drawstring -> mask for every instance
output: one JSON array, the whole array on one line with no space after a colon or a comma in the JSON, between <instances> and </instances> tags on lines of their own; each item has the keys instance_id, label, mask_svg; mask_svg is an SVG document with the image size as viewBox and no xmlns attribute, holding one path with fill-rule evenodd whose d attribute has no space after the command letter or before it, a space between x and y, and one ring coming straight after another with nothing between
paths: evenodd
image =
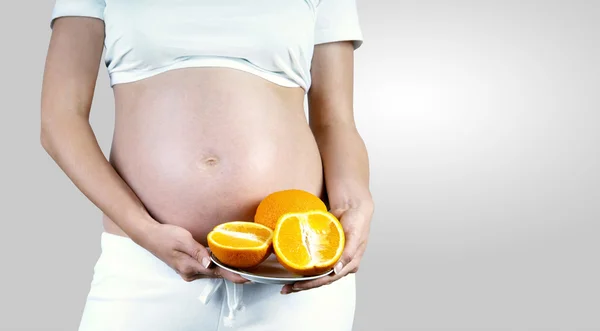
<instances>
[{"instance_id":1,"label":"drawstring","mask_svg":"<svg viewBox=\"0 0 600 331\"><path fill-rule=\"evenodd\" d=\"M203 289L198 299L204 304L208 304L211 299L213 296L221 286L223 283L224 279L216 278L207 278L208 282L207 286Z\"/></svg>"},{"instance_id":2,"label":"drawstring","mask_svg":"<svg viewBox=\"0 0 600 331\"><path fill-rule=\"evenodd\" d=\"M241 311L245 308L242 304L243 289L243 285L241 284L234 283L222 278L209 278L208 283L199 296L199 300L204 304L208 304L214 295L221 288L223 283L225 284L226 303L228 308L228 313L224 317L224 325L231 328L234 324L236 311Z\"/></svg>"},{"instance_id":3,"label":"drawstring","mask_svg":"<svg viewBox=\"0 0 600 331\"><path fill-rule=\"evenodd\" d=\"M224 319L224 325L232 328L235 318L235 312L244 308L241 303L243 292L243 285L234 283L224 280L226 287L227 304L229 310L228 314Z\"/></svg>"}]
</instances>

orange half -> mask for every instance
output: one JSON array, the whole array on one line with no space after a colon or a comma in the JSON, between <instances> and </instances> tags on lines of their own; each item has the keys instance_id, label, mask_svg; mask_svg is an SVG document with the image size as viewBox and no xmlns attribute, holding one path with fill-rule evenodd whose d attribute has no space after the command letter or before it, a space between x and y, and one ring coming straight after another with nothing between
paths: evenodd
<instances>
[{"instance_id":1,"label":"orange half","mask_svg":"<svg viewBox=\"0 0 600 331\"><path fill-rule=\"evenodd\" d=\"M305 276L316 275L332 269L334 265L340 258L345 245L345 235L341 224L335 216L327 211L316 210L299 213L288 213L281 216L277 222L273 237L273 247L278 260L285 268L294 273Z\"/></svg>"},{"instance_id":2,"label":"orange half","mask_svg":"<svg viewBox=\"0 0 600 331\"><path fill-rule=\"evenodd\" d=\"M242 221L234 221L217 225L207 236L208 244L212 252L217 259L226 265L237 268L251 268L255 267L264 261L272 252L272 247L273 231L268 227L257 223Z\"/></svg>"}]
</instances>

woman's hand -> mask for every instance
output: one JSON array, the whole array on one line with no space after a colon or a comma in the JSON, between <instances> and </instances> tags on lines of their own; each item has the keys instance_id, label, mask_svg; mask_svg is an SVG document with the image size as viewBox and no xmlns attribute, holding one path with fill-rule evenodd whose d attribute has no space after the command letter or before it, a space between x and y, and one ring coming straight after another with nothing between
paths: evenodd
<instances>
[{"instance_id":1,"label":"woman's hand","mask_svg":"<svg viewBox=\"0 0 600 331\"><path fill-rule=\"evenodd\" d=\"M337 280L351 273L357 273L361 259L366 249L369 235L371 218L373 213L373 208L361 207L357 208L350 208L346 210L332 210L331 213L335 215L340 221L343 227L346 238L346 244L344 250L340 259L334 268L334 274L310 281L298 282L291 285L285 285L280 293L285 294L316 288L324 285L328 285Z\"/></svg>"},{"instance_id":2,"label":"woman's hand","mask_svg":"<svg viewBox=\"0 0 600 331\"><path fill-rule=\"evenodd\" d=\"M190 232L183 228L175 225L157 223L148 234L143 245L149 251L176 271L184 280L189 282L200 278L213 277L211 278L221 277L235 283L245 283L247 280L238 275L232 273L217 266L211 268L211 262L208 250L194 239Z\"/></svg>"}]
</instances>

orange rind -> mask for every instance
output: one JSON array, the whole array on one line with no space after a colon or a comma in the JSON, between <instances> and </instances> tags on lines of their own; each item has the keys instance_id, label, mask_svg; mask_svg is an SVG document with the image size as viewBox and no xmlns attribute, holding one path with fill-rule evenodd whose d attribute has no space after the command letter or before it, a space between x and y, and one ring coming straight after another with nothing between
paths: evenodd
<instances>
[{"instance_id":1,"label":"orange rind","mask_svg":"<svg viewBox=\"0 0 600 331\"><path fill-rule=\"evenodd\" d=\"M218 225L207 235L207 239L209 247L214 256L221 262L226 265L236 268L245 269L249 269L257 266L265 260L273 252L272 247L273 232L269 227L252 222L240 221L233 221Z\"/></svg>"},{"instance_id":2,"label":"orange rind","mask_svg":"<svg viewBox=\"0 0 600 331\"><path fill-rule=\"evenodd\" d=\"M291 213L304 212L312 210L317 210L328 211L325 203L317 196L307 191L299 189L287 189L274 192L265 197L259 204L256 210L254 218L255 223L264 225L274 229L279 218L286 213Z\"/></svg>"}]
</instances>

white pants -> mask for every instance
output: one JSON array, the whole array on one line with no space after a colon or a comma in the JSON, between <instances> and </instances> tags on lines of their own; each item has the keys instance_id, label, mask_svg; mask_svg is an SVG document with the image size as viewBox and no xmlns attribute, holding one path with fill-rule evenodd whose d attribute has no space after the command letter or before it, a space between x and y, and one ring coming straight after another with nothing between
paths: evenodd
<instances>
[{"instance_id":1,"label":"white pants","mask_svg":"<svg viewBox=\"0 0 600 331\"><path fill-rule=\"evenodd\" d=\"M218 330L273 331L351 331L354 317L355 303L355 275L351 274L327 286L286 295L279 294L283 285L270 285L250 283L239 285L220 279L203 278L192 282L186 282L171 268L130 239L104 232L101 237L102 253L94 268L94 274L78 331L214 331Z\"/></svg>"}]
</instances>

